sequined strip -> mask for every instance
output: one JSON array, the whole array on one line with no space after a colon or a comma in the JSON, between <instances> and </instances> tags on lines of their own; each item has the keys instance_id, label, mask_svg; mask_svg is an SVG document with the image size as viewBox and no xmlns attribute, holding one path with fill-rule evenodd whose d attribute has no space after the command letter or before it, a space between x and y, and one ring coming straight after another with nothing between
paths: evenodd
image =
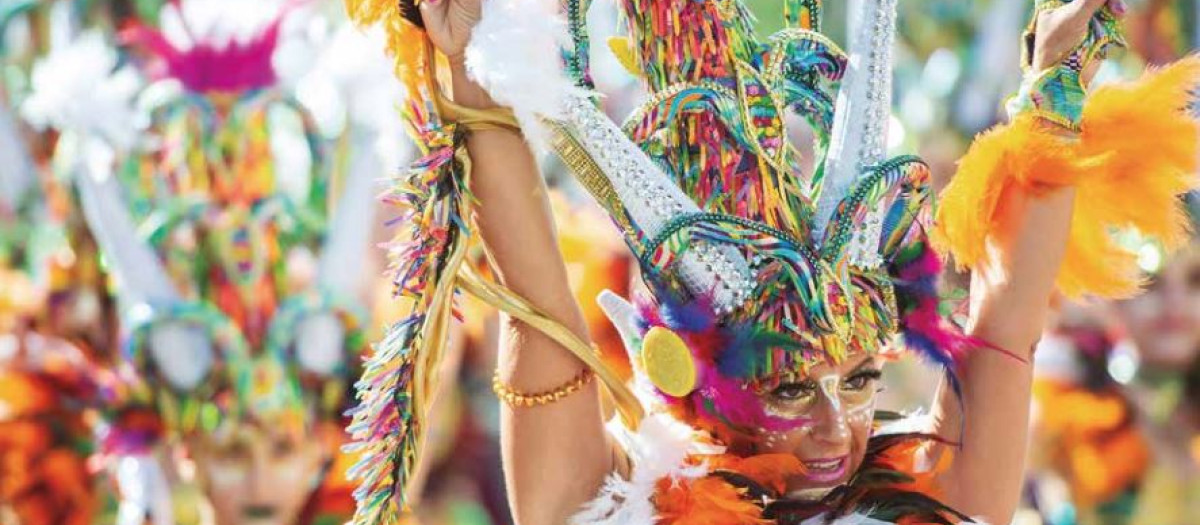
<instances>
[{"instance_id":1,"label":"sequined strip","mask_svg":"<svg viewBox=\"0 0 1200 525\"><path fill-rule=\"evenodd\" d=\"M642 235L656 236L670 220L680 215L700 212L699 207L605 115L587 97L574 97L568 102L566 124L585 151L609 182L637 231ZM729 312L739 306L750 296L754 283L748 264L735 248L702 243L683 254L673 272L693 294L713 296L714 304L720 312Z\"/></svg>"},{"instance_id":2,"label":"sequined strip","mask_svg":"<svg viewBox=\"0 0 1200 525\"><path fill-rule=\"evenodd\" d=\"M588 153L586 149L570 131L560 124L550 123L550 127L553 131L551 146L562 161L592 196L608 213L621 230L624 236L629 239L637 239L639 234L630 221L626 210L619 197L602 170Z\"/></svg>"}]
</instances>

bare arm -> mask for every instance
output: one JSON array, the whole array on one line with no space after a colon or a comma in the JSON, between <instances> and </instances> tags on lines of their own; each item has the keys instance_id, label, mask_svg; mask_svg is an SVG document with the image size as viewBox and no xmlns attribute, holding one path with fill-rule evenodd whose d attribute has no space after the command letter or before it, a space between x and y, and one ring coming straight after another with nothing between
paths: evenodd
<instances>
[{"instance_id":1,"label":"bare arm","mask_svg":"<svg viewBox=\"0 0 1200 525\"><path fill-rule=\"evenodd\" d=\"M997 350L982 348L970 353L958 371L962 384L962 403L945 383L940 387L933 411L939 434L960 444L953 462L941 480L947 504L970 515L984 518L990 523L1008 523L1017 506L1023 481L1028 432L1032 379L1032 348L1039 338L1047 314L1054 280L1064 253L1075 196L1074 189L1065 189L1034 199L1017 192L1004 196L1020 210L1010 215L1018 224L1011 224L1012 238L997 240L993 260L972 275L970 335L1015 355L1018 359Z\"/></svg>"},{"instance_id":2,"label":"bare arm","mask_svg":"<svg viewBox=\"0 0 1200 525\"><path fill-rule=\"evenodd\" d=\"M478 201L474 215L490 260L503 284L586 341L585 321L569 287L566 268L558 245L546 190L534 158L520 134L500 130L471 132L466 142L473 162L472 191ZM593 380L585 389L550 405L528 408L503 407L501 441L508 494L514 517L519 525L560 525L585 502L594 497L605 475L612 470L611 448L604 429L597 387ZM516 391L529 393L549 391L570 381L582 371L585 365L558 344L527 324L504 318L499 365L501 379ZM477 107L492 106L486 94L467 78L462 66L453 67L454 97L459 104Z\"/></svg>"},{"instance_id":3,"label":"bare arm","mask_svg":"<svg viewBox=\"0 0 1200 525\"><path fill-rule=\"evenodd\" d=\"M1009 222L995 229L1009 234L1005 237L991 239L986 262L972 273L969 334L997 348L980 348L969 355L957 370L963 386L961 402L944 382L933 405L938 434L961 445L950 468L941 477L946 503L969 515L986 519L990 523L1009 523L1017 507L1024 476L1028 440L1032 379L1032 350L1041 335L1048 314L1055 281L1065 254L1075 199L1075 190L1067 187L1035 198L1015 188L1000 197L1009 211L1004 215ZM1038 19L1032 69L1039 71L1058 62L1083 38L1089 20L1107 0L1079 0L1057 10L1044 13ZM1089 79L1093 71L1084 73Z\"/></svg>"}]
</instances>

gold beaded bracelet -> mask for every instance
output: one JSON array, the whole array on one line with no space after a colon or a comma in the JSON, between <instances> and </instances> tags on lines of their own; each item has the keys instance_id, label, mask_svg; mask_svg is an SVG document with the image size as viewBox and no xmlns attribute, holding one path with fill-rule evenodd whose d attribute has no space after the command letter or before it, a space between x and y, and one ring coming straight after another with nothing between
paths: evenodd
<instances>
[{"instance_id":1,"label":"gold beaded bracelet","mask_svg":"<svg viewBox=\"0 0 1200 525\"><path fill-rule=\"evenodd\" d=\"M580 390L593 379L594 374L590 368L585 368L578 376L566 383L554 389L539 394L525 394L513 390L502 381L498 371L494 374L492 387L494 392L499 399L512 408L540 406L556 402Z\"/></svg>"}]
</instances>

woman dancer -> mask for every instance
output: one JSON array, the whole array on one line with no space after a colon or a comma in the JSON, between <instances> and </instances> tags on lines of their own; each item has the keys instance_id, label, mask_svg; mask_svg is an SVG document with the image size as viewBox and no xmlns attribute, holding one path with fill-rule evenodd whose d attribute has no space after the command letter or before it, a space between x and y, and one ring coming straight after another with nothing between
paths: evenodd
<instances>
[{"instance_id":1,"label":"woman dancer","mask_svg":"<svg viewBox=\"0 0 1200 525\"><path fill-rule=\"evenodd\" d=\"M1031 383L1029 360L1055 286L1067 294L1127 295L1137 288L1132 256L1110 242L1110 228L1134 226L1175 246L1182 238L1176 197L1194 182L1196 125L1182 113L1198 66L1193 59L1132 85L1086 93L1084 86L1109 46L1122 44L1117 21L1122 4L1101 0L1041 1L1025 39L1026 80L1010 104L1012 122L978 138L944 196L934 227L929 224L928 169L915 157L885 158L895 1L867 0L846 54L820 33L820 1L785 1L787 29L764 42L756 38L739 1L630 0L621 3L630 32L608 44L652 94L620 129L597 110L590 92L583 2L567 1L565 21L545 2L446 0L418 4L350 0L350 15L365 23L384 22L408 92L407 117L426 155L395 193L414 219L397 246L396 290L419 298L414 315L398 323L365 370L353 431L361 449L358 524L384 523L414 501L403 490L421 443L421 429L456 287L484 298L509 314L494 389L504 403L502 440L510 502L519 524L722 524L838 522L1009 522L1021 487ZM624 336L635 377L623 382L590 350L578 306L570 294L535 161L525 141L553 148L609 213L639 262L650 293L635 306L607 293L599 299ZM927 426L885 430L873 406L883 359L907 348L945 367L946 377ZM962 335L938 315L935 279L941 269L933 241L973 272L971 321ZM816 173L802 175L782 122L785 107L805 117L817 136ZM460 264L465 240L478 229L502 285L488 283ZM600 381L621 416L605 432Z\"/></svg>"}]
</instances>

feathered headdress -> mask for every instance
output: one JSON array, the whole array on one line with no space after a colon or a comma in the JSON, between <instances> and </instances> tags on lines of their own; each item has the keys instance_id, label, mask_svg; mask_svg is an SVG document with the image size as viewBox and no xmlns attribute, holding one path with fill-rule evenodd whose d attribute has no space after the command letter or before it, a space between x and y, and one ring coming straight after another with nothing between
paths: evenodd
<instances>
[{"instance_id":1,"label":"feathered headdress","mask_svg":"<svg viewBox=\"0 0 1200 525\"><path fill-rule=\"evenodd\" d=\"M210 431L225 422L250 419L302 425L340 419L355 357L363 348L367 316L357 297L370 232L372 181L379 169L370 132L346 133L355 144L350 159L333 158L330 142L320 135L306 109L276 83L271 60L286 7L237 40L191 32L190 48L178 45L172 32L196 27L186 2L169 4L163 11L162 32L138 25L124 35L150 62L168 64L160 72L165 83L146 88L138 82L111 82L118 55L95 35L80 41L89 56L100 58L87 66L102 78L88 79L89 111L79 111L71 88L58 84L31 97L27 113L65 132L60 160L72 169L87 220L116 278L125 343L123 356L152 387L153 400L171 431ZM139 117L132 100L140 92L147 100L159 97L148 119ZM138 76L128 67L116 71L120 80ZM341 192L337 203L329 196L335 183ZM62 63L42 66L45 71L61 69ZM116 115L121 118L97 120L94 115ZM129 123L148 122L144 131Z\"/></svg>"},{"instance_id":2,"label":"feathered headdress","mask_svg":"<svg viewBox=\"0 0 1200 525\"><path fill-rule=\"evenodd\" d=\"M468 72L500 104L510 107L533 144L544 138L612 218L639 263L652 297L636 306L610 293L599 300L624 337L637 382L651 386L645 409L662 409L730 445L763 429L778 430L797 423L768 415L755 395L819 362L839 362L851 354L909 349L944 367L955 389L954 361L977 342L967 339L940 314L936 282L942 265L927 235L930 204L929 169L915 156L886 157L891 100L891 59L898 0L864 0L846 52L822 35L820 0L786 0L783 7L786 28L764 40L754 35L749 11L737 0L622 0L628 35L609 41L615 55L648 87L650 98L619 127L598 109L589 74L585 0L487 1L465 53ZM384 25L400 73L409 86L409 122L426 156L404 177L392 199L405 207L406 226L393 253L397 290L418 300L412 316L398 323L371 362L359 387L362 401L351 429L364 454L356 471L360 480L358 524L379 524L410 502L405 485L416 463L432 374L440 357L455 288L473 293L551 335L593 368L617 402L627 427L635 428L644 408L630 403L631 389L599 362L593 352L505 290L481 280L460 263L471 225L465 218L469 172L455 107L444 100L437 81L441 61L424 34L412 4L381 0L347 0L350 16L360 23ZM801 115L816 135L814 173L801 172L798 152L788 141L787 112Z\"/></svg>"},{"instance_id":3,"label":"feathered headdress","mask_svg":"<svg viewBox=\"0 0 1200 525\"><path fill-rule=\"evenodd\" d=\"M820 1L786 1L787 28L764 41L755 37L747 10L738 1L629 0L622 3L630 34L609 44L645 82L652 96L619 128L597 108L590 91L584 18L587 2L487 2L466 54L469 71L501 103L511 107L529 135L544 136L613 219L636 256L654 297L638 309L609 293L601 302L625 337L631 361L667 403L692 422L727 436L782 425L749 397L743 385L769 385L817 361L839 361L851 352L877 352L896 336L939 363L949 364L964 342L940 316L934 282L941 266L925 239L922 221L928 210L928 168L915 157L885 158L895 0L863 2L862 25L846 54L822 34ZM412 169L396 196L407 207L410 230L394 253L398 290L419 300L413 316L398 324L369 365L360 387L361 406L351 430L366 452L360 463L359 523L377 523L405 501L402 493L420 438L429 365L436 362L450 309L449 292L457 286L490 296L494 305L520 311L519 301L465 274L459 267L464 239L471 234L463 213L467 173L460 162L461 132L447 119L433 74L439 64L414 16L406 16L404 3L361 0L347 2L351 16L364 25L379 22L391 30L391 48L410 87L410 122L428 155ZM785 115L789 109L804 117L817 134L817 172L808 177L799 170L799 153L786 139ZM601 378L633 424L641 408L628 406L630 389L600 367ZM584 345L568 344L586 362L596 358Z\"/></svg>"},{"instance_id":4,"label":"feathered headdress","mask_svg":"<svg viewBox=\"0 0 1200 525\"><path fill-rule=\"evenodd\" d=\"M567 118L558 127L556 146L587 187L612 214L638 259L655 297L636 308L613 296L602 298L615 323L623 327L631 360L677 416L729 439L786 424L767 415L743 387L769 388L816 362L839 362L852 352L876 353L898 342L939 364L950 365L968 342L941 317L935 282L941 267L924 234L930 196L928 168L916 157L885 157L896 1L863 1L858 26L845 53L820 33L820 2L786 2L787 28L761 42L749 25L750 16L738 2L624 1L631 36L612 43L650 87L650 98L618 129L584 97L573 98ZM784 121L789 110L803 117L816 133L815 173L802 173Z\"/></svg>"}]
</instances>

